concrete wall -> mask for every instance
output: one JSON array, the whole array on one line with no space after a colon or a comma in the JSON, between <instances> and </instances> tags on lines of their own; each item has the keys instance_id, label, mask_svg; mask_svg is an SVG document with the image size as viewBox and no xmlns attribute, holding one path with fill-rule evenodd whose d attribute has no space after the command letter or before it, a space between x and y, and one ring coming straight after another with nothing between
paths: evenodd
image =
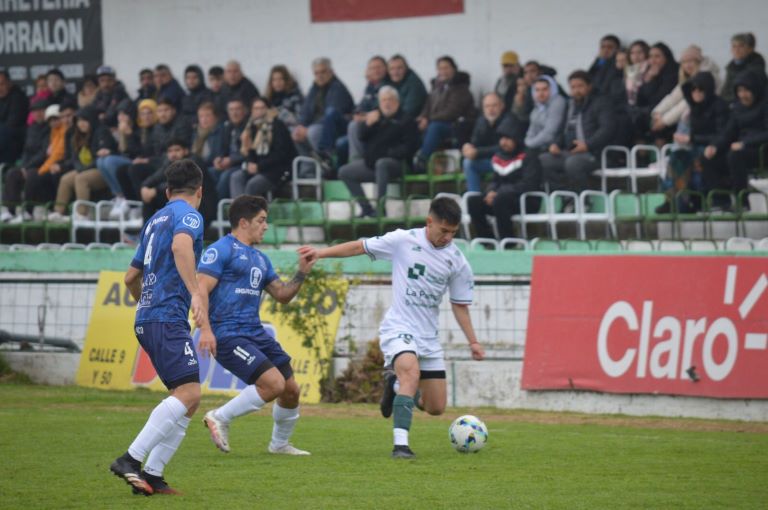
<instances>
[{"instance_id":1,"label":"concrete wall","mask_svg":"<svg viewBox=\"0 0 768 510\"><path fill-rule=\"evenodd\" d=\"M28 375L35 383L51 385L74 385L80 359L80 353L51 353L29 352L13 352L3 351L2 354L13 370Z\"/></svg>"},{"instance_id":2,"label":"concrete wall","mask_svg":"<svg viewBox=\"0 0 768 510\"><path fill-rule=\"evenodd\" d=\"M535 59L558 68L561 84L573 69L588 66L596 54L599 36L612 31L626 44L640 37L652 43L662 39L678 54L694 42L723 67L729 59L729 37L736 32L753 31L764 54L768 31L768 4L763 0L744 0L736 4L711 0L668 1L664 0L584 0L577 2L551 0L465 0L464 14L366 22L310 23L309 0L103 0L104 59L115 67L132 94L136 92L138 70L165 61L180 79L185 65L196 62L206 68L235 57L242 62L245 73L263 90L270 66L284 62L297 76L304 91L311 82L310 60L322 54L333 59L338 74L347 84L357 100L364 87L363 73L367 59L374 54L389 56L400 51L425 81L434 75L434 59L443 54L453 55L461 68L471 72L474 92L489 91L500 71L498 59L503 50L515 49L523 60Z\"/></svg>"}]
</instances>

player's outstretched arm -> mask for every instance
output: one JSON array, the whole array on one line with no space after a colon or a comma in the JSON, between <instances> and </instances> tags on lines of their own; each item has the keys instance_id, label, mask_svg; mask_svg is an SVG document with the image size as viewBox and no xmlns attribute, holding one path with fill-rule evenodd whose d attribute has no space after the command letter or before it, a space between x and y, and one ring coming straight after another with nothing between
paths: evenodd
<instances>
[{"instance_id":1,"label":"player's outstretched arm","mask_svg":"<svg viewBox=\"0 0 768 510\"><path fill-rule=\"evenodd\" d=\"M476 336L471 319L468 305L455 303L451 303L453 313L455 317L466 337L470 346L472 353L472 358L476 360L480 360L484 359L485 353L483 348Z\"/></svg>"},{"instance_id":2,"label":"player's outstretched arm","mask_svg":"<svg viewBox=\"0 0 768 510\"><path fill-rule=\"evenodd\" d=\"M311 257L307 254L299 256L299 266L298 270L291 280L286 283L279 278L274 280L267 285L266 290L271 296L279 302L285 304L291 301L297 294L300 290L301 286L317 260L316 257Z\"/></svg>"},{"instance_id":3,"label":"player's outstretched arm","mask_svg":"<svg viewBox=\"0 0 768 510\"><path fill-rule=\"evenodd\" d=\"M125 275L124 280L125 284L135 301L139 301L141 296L142 284L143 271L132 266L130 266Z\"/></svg>"},{"instance_id":4,"label":"player's outstretched arm","mask_svg":"<svg viewBox=\"0 0 768 510\"><path fill-rule=\"evenodd\" d=\"M365 254L363 241L357 240L319 249L309 246L302 246L297 250L300 256L307 256L314 260L324 258L343 258Z\"/></svg>"}]
</instances>

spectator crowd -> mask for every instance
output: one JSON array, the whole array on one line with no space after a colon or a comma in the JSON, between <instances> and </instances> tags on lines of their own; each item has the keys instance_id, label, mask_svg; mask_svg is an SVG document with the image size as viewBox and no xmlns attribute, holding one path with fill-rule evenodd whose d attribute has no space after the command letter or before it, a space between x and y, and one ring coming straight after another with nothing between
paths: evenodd
<instances>
[{"instance_id":1,"label":"spectator crowd","mask_svg":"<svg viewBox=\"0 0 768 510\"><path fill-rule=\"evenodd\" d=\"M614 34L602 37L594 63L563 76L542 61L523 61L513 50L501 54L501 74L492 91L476 99L470 90L471 77L449 55L436 59L435 77L427 85L402 55L370 57L365 68L366 85L357 104L327 57L311 61L314 78L305 94L285 65L272 66L263 93L245 74L235 59L204 71L199 65L187 65L180 83L166 64L140 70L137 93L130 95L111 66L105 65L76 84L77 94L67 91L67 77L55 67L37 78L35 95L28 97L0 70L0 163L4 164L1 222L22 222L31 218L64 221L89 214L70 207L75 199L114 198L111 218L125 214L127 200L142 201L145 220L166 203L164 168L180 158L193 158L205 172L202 214L210 221L220 199L280 192L291 180L293 159L299 155L315 158L323 169L323 179L340 179L360 203L363 216L382 214L363 197L361 182L374 182L379 197L405 173L440 172L432 154L447 147L460 150L467 190L479 192L468 205L479 236L494 236L486 216L496 216L499 236L512 236L511 215L519 211L519 195L530 190L569 190L577 192L597 187L592 173L600 167L602 150L609 145L674 144L663 186L670 200L660 208L698 208L697 202L673 203L679 191L687 189L703 194L715 189L746 190L749 172L758 165L760 146L768 142L767 70L751 33L742 33L731 37L732 60L722 69L694 44L676 53L662 42L635 41L625 47ZM53 203L51 211L34 205Z\"/></svg>"}]
</instances>

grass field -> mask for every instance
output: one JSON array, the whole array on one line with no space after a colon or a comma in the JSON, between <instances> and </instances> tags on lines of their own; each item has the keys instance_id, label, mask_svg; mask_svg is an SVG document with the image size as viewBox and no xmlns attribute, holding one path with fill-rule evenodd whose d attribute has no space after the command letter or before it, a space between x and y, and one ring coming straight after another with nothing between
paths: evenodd
<instances>
[{"instance_id":1,"label":"grass field","mask_svg":"<svg viewBox=\"0 0 768 510\"><path fill-rule=\"evenodd\" d=\"M209 509L269 508L332 509L555 508L667 508L671 509L764 508L768 507L768 424L591 416L572 414L500 411L487 409L450 409L444 417L434 418L417 413L411 435L417 460L406 461L390 459L391 422L382 419L373 406L339 405L305 406L293 442L314 454L307 458L276 457L265 452L271 430L271 412L267 409L234 423L230 437L233 452L225 455L214 448L197 415L181 448L166 471L166 479L185 494L181 496L134 497L127 486L108 472L109 463L125 450L162 394L143 392L107 392L86 389L0 384L0 509L106 508ZM479 454L461 455L450 449L446 429L453 418L468 411L485 419L490 431L489 444ZM222 398L204 397L203 411L224 402Z\"/></svg>"}]
</instances>

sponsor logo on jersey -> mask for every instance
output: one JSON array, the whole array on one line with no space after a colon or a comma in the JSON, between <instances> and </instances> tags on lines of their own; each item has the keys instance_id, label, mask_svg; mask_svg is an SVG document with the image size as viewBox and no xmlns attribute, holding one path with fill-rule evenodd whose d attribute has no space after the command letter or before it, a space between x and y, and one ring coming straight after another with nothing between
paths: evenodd
<instances>
[{"instance_id":1,"label":"sponsor logo on jersey","mask_svg":"<svg viewBox=\"0 0 768 510\"><path fill-rule=\"evenodd\" d=\"M416 245L412 247L411 250L417 252L421 252L422 250L422 248L420 246Z\"/></svg>"},{"instance_id":2,"label":"sponsor logo on jersey","mask_svg":"<svg viewBox=\"0 0 768 510\"><path fill-rule=\"evenodd\" d=\"M243 294L255 296L259 296L260 294L260 290L258 290L247 288L236 288L235 290L235 294Z\"/></svg>"},{"instance_id":3,"label":"sponsor logo on jersey","mask_svg":"<svg viewBox=\"0 0 768 510\"><path fill-rule=\"evenodd\" d=\"M216 261L218 256L218 252L216 248L210 247L204 254L201 259L202 264L211 264Z\"/></svg>"},{"instance_id":4,"label":"sponsor logo on jersey","mask_svg":"<svg viewBox=\"0 0 768 510\"><path fill-rule=\"evenodd\" d=\"M250 275L250 284L252 288L257 289L262 279L262 270L258 267L255 266L251 268Z\"/></svg>"},{"instance_id":5,"label":"sponsor logo on jersey","mask_svg":"<svg viewBox=\"0 0 768 510\"><path fill-rule=\"evenodd\" d=\"M200 220L196 213L189 213L183 217L182 222L185 225L193 229L197 229L200 225Z\"/></svg>"},{"instance_id":6,"label":"sponsor logo on jersey","mask_svg":"<svg viewBox=\"0 0 768 510\"><path fill-rule=\"evenodd\" d=\"M145 277L143 282L143 286L146 287L151 286L155 284L157 280L155 273L148 273Z\"/></svg>"},{"instance_id":7,"label":"sponsor logo on jersey","mask_svg":"<svg viewBox=\"0 0 768 510\"><path fill-rule=\"evenodd\" d=\"M426 271L426 267L422 264L418 264L418 263L408 269L408 278L411 279L418 280L420 276L424 276Z\"/></svg>"}]
</instances>

